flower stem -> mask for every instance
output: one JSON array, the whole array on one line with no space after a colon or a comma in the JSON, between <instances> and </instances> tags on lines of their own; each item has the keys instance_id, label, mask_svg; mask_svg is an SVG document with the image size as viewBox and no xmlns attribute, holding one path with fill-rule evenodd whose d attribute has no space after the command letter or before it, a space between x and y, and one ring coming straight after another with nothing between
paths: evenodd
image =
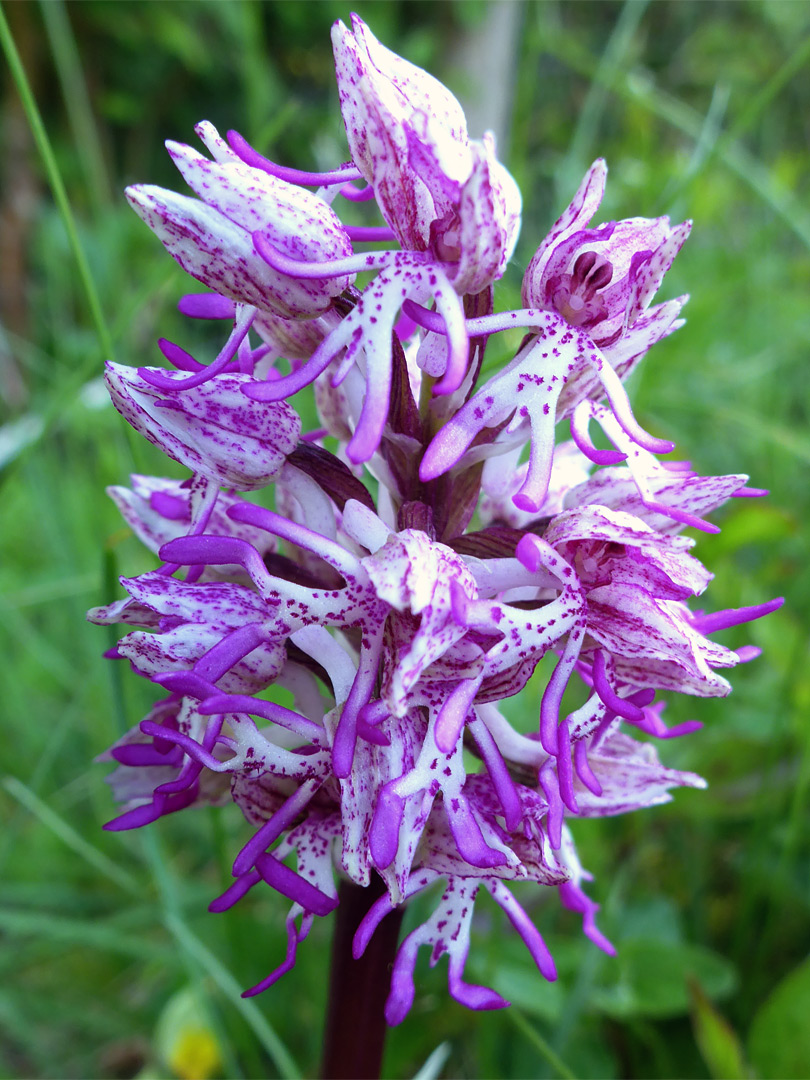
<instances>
[{"instance_id":1,"label":"flower stem","mask_svg":"<svg viewBox=\"0 0 810 1080\"><path fill-rule=\"evenodd\" d=\"M324 1038L321 1077L326 1080L376 1080L380 1075L386 1028L384 1006L388 993L391 966L397 946L403 911L402 905L383 919L361 959L353 959L352 940L361 921L371 906L385 891L384 883L375 875L370 886L365 888L348 881L341 883L333 940L328 1008Z\"/></svg>"}]
</instances>

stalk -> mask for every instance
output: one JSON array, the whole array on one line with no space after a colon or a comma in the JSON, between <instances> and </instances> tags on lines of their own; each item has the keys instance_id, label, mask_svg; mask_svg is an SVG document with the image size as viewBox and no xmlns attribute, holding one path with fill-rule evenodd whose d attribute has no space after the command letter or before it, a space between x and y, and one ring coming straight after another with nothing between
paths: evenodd
<instances>
[{"instance_id":1,"label":"stalk","mask_svg":"<svg viewBox=\"0 0 810 1080\"><path fill-rule=\"evenodd\" d=\"M384 883L375 875L370 886L365 888L348 881L341 883L332 948L328 1009L325 1029L321 1075L324 1080L377 1080L380 1075L386 1030L384 1007L389 988L390 972L397 946L404 907L400 905L381 922L361 959L353 959L352 942L357 928L371 906L385 891Z\"/></svg>"}]
</instances>

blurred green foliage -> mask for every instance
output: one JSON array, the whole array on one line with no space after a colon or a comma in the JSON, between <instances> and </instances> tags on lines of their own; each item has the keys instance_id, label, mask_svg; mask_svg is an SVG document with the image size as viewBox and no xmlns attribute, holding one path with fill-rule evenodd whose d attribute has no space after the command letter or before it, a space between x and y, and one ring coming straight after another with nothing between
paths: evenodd
<instances>
[{"instance_id":1,"label":"blurred green foliage","mask_svg":"<svg viewBox=\"0 0 810 1080\"><path fill-rule=\"evenodd\" d=\"M653 350L631 388L637 415L650 429L673 438L701 472L745 471L773 493L767 501L738 500L717 515L722 533L699 538L698 554L716 574L709 601L714 608L752 604L784 592L788 603L775 617L722 636L731 647L754 641L766 655L734 673L732 700L673 702L667 720L704 720L702 733L661 748L666 761L708 777L708 792L682 791L668 807L620 819L579 822L574 829L619 958L606 959L582 938L577 919L530 889L520 893L558 960L560 982L546 986L492 904L481 903L470 975L493 983L521 1011L473 1015L448 1000L443 963L433 972L422 957L415 1010L389 1037L385 1076L411 1077L441 1042L450 1045L443 1076L705 1077L711 1075L808 1076L810 846L806 824L810 761L808 508L810 288L810 7L805 0L630 2L521 3L514 61L507 71L512 123L500 136L526 201L522 240L499 299L514 303L525 263L595 155L606 156L612 169L602 217L667 214L696 221L692 237L665 282L666 296L691 291L687 326ZM237 813L178 815L142 835L101 833L113 809L96 755L143 714L154 696L148 685L100 659L105 632L84 624L85 608L116 596L116 576L151 567L102 492L132 471L167 471L158 454L128 434L99 389L103 350L13 82L3 83L0 170L0 451L2 494L0 633L4 674L0 858L0 1072L9 1076L69 1077L315 1075L323 1012L329 924L316 925L293 973L248 1007L237 996L282 959L285 903L265 889L225 916L208 916L205 905L229 879L229 862L247 833ZM214 344L206 330L183 325L173 306L188 284L121 198L122 186L137 179L177 186L161 140L190 138L198 118L237 128L278 160L305 168L331 165L346 156L331 65L328 25L350 9L331 0L287 3L22 1L4 7L56 155L118 361L156 363L159 334L203 352ZM494 11L485 0L356 3L382 41L439 76L462 96L476 93L477 72L463 69L458 43L488 32Z\"/></svg>"}]
</instances>

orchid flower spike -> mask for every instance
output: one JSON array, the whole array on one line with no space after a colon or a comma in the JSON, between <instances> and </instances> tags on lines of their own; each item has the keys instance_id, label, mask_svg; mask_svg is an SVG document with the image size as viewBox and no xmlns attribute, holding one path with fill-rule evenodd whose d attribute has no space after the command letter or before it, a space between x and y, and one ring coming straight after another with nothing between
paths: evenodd
<instances>
[{"instance_id":1,"label":"orchid flower spike","mask_svg":"<svg viewBox=\"0 0 810 1080\"><path fill-rule=\"evenodd\" d=\"M690 226L636 217L591 227L604 190L606 165L597 161L523 273L523 310L494 312L494 287L513 255L520 225L521 195L487 135L471 140L460 104L437 80L381 45L362 20L332 28L336 74L351 160L323 173L303 172L269 161L234 131L224 140L208 122L196 128L211 157L174 142L168 151L197 198L136 184L127 197L178 263L210 291L181 298L179 310L222 338L208 365L163 338L158 347L176 370L108 364L106 382L115 406L130 426L188 472L175 479L140 476L109 490L127 525L162 564L121 581L125 594L88 613L92 622L125 630L109 656L155 684L165 696L104 757L116 764L109 783L122 811L106 828L131 830L192 806L236 804L246 823L229 886L210 906L220 913L265 886L287 901L286 951L267 966L257 954L254 995L289 973L315 919L335 914L356 958L364 953L382 920L421 894L420 920L386 958L388 1024L401 1023L415 1000L414 964L422 945L447 961L449 993L474 1010L508 1005L496 990L464 979L475 903L498 904L544 979L558 974L541 930L549 916L537 896L556 894L593 945L612 956L616 950L599 927L574 840L577 818L628 813L668 801L674 788L705 786L701 776L662 764L653 743L699 731L699 720L668 727L660 716L670 694L723 697L732 689L724 673L759 654L755 645L715 642L711 635L776 612L780 599L717 612L705 598L712 578L683 529L718 530L709 517L733 496L761 496L742 474L700 477L687 462L657 460L674 446L641 428L622 382L654 343L678 328L684 298L651 303ZM527 335L499 369L483 368L489 338L518 327ZM344 227L335 208L342 197L380 212L378 222ZM532 677L543 680L534 717L511 705ZM340 898L373 889L358 921ZM298 410L287 399L313 383L314 406ZM599 424L611 448L592 442L590 422ZM385 248L354 251L369 240Z\"/></svg>"}]
</instances>

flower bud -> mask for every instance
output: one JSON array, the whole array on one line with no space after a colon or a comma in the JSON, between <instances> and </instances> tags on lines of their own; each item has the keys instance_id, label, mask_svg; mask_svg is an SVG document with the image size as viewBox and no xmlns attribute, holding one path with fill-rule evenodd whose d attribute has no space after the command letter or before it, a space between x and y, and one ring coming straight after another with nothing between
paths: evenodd
<instances>
[{"instance_id":1,"label":"flower bud","mask_svg":"<svg viewBox=\"0 0 810 1080\"><path fill-rule=\"evenodd\" d=\"M431 252L445 267L457 293L478 293L502 275L512 253L520 227L521 196L513 178L496 159L491 134L481 142L469 141L463 111L454 96L430 75L387 50L374 37L362 21L354 15L352 33L339 21L332 30L342 114L353 160L374 191L378 205L405 250Z\"/></svg>"},{"instance_id":2,"label":"flower bud","mask_svg":"<svg viewBox=\"0 0 810 1080\"><path fill-rule=\"evenodd\" d=\"M297 444L302 421L286 402L259 403L251 401L241 393L241 387L252 378L243 373L221 373L201 385L186 390L181 394L167 393L148 383L136 369L108 362L105 378L114 405L130 424L147 439L175 460L227 487L245 491L261 488L277 477L286 460ZM168 378L184 378L183 374L160 370Z\"/></svg>"},{"instance_id":3,"label":"flower bud","mask_svg":"<svg viewBox=\"0 0 810 1080\"><path fill-rule=\"evenodd\" d=\"M220 294L283 318L310 318L322 313L353 279L350 275L322 280L303 280L289 277L270 267L254 248L252 233L261 232L273 246L291 257L309 261L331 260L353 254L350 240L331 207L317 195L237 160L211 161L184 144L169 142L166 147L187 183L201 199L197 200L153 185L133 185L126 190L129 202L184 270Z\"/></svg>"}]
</instances>

